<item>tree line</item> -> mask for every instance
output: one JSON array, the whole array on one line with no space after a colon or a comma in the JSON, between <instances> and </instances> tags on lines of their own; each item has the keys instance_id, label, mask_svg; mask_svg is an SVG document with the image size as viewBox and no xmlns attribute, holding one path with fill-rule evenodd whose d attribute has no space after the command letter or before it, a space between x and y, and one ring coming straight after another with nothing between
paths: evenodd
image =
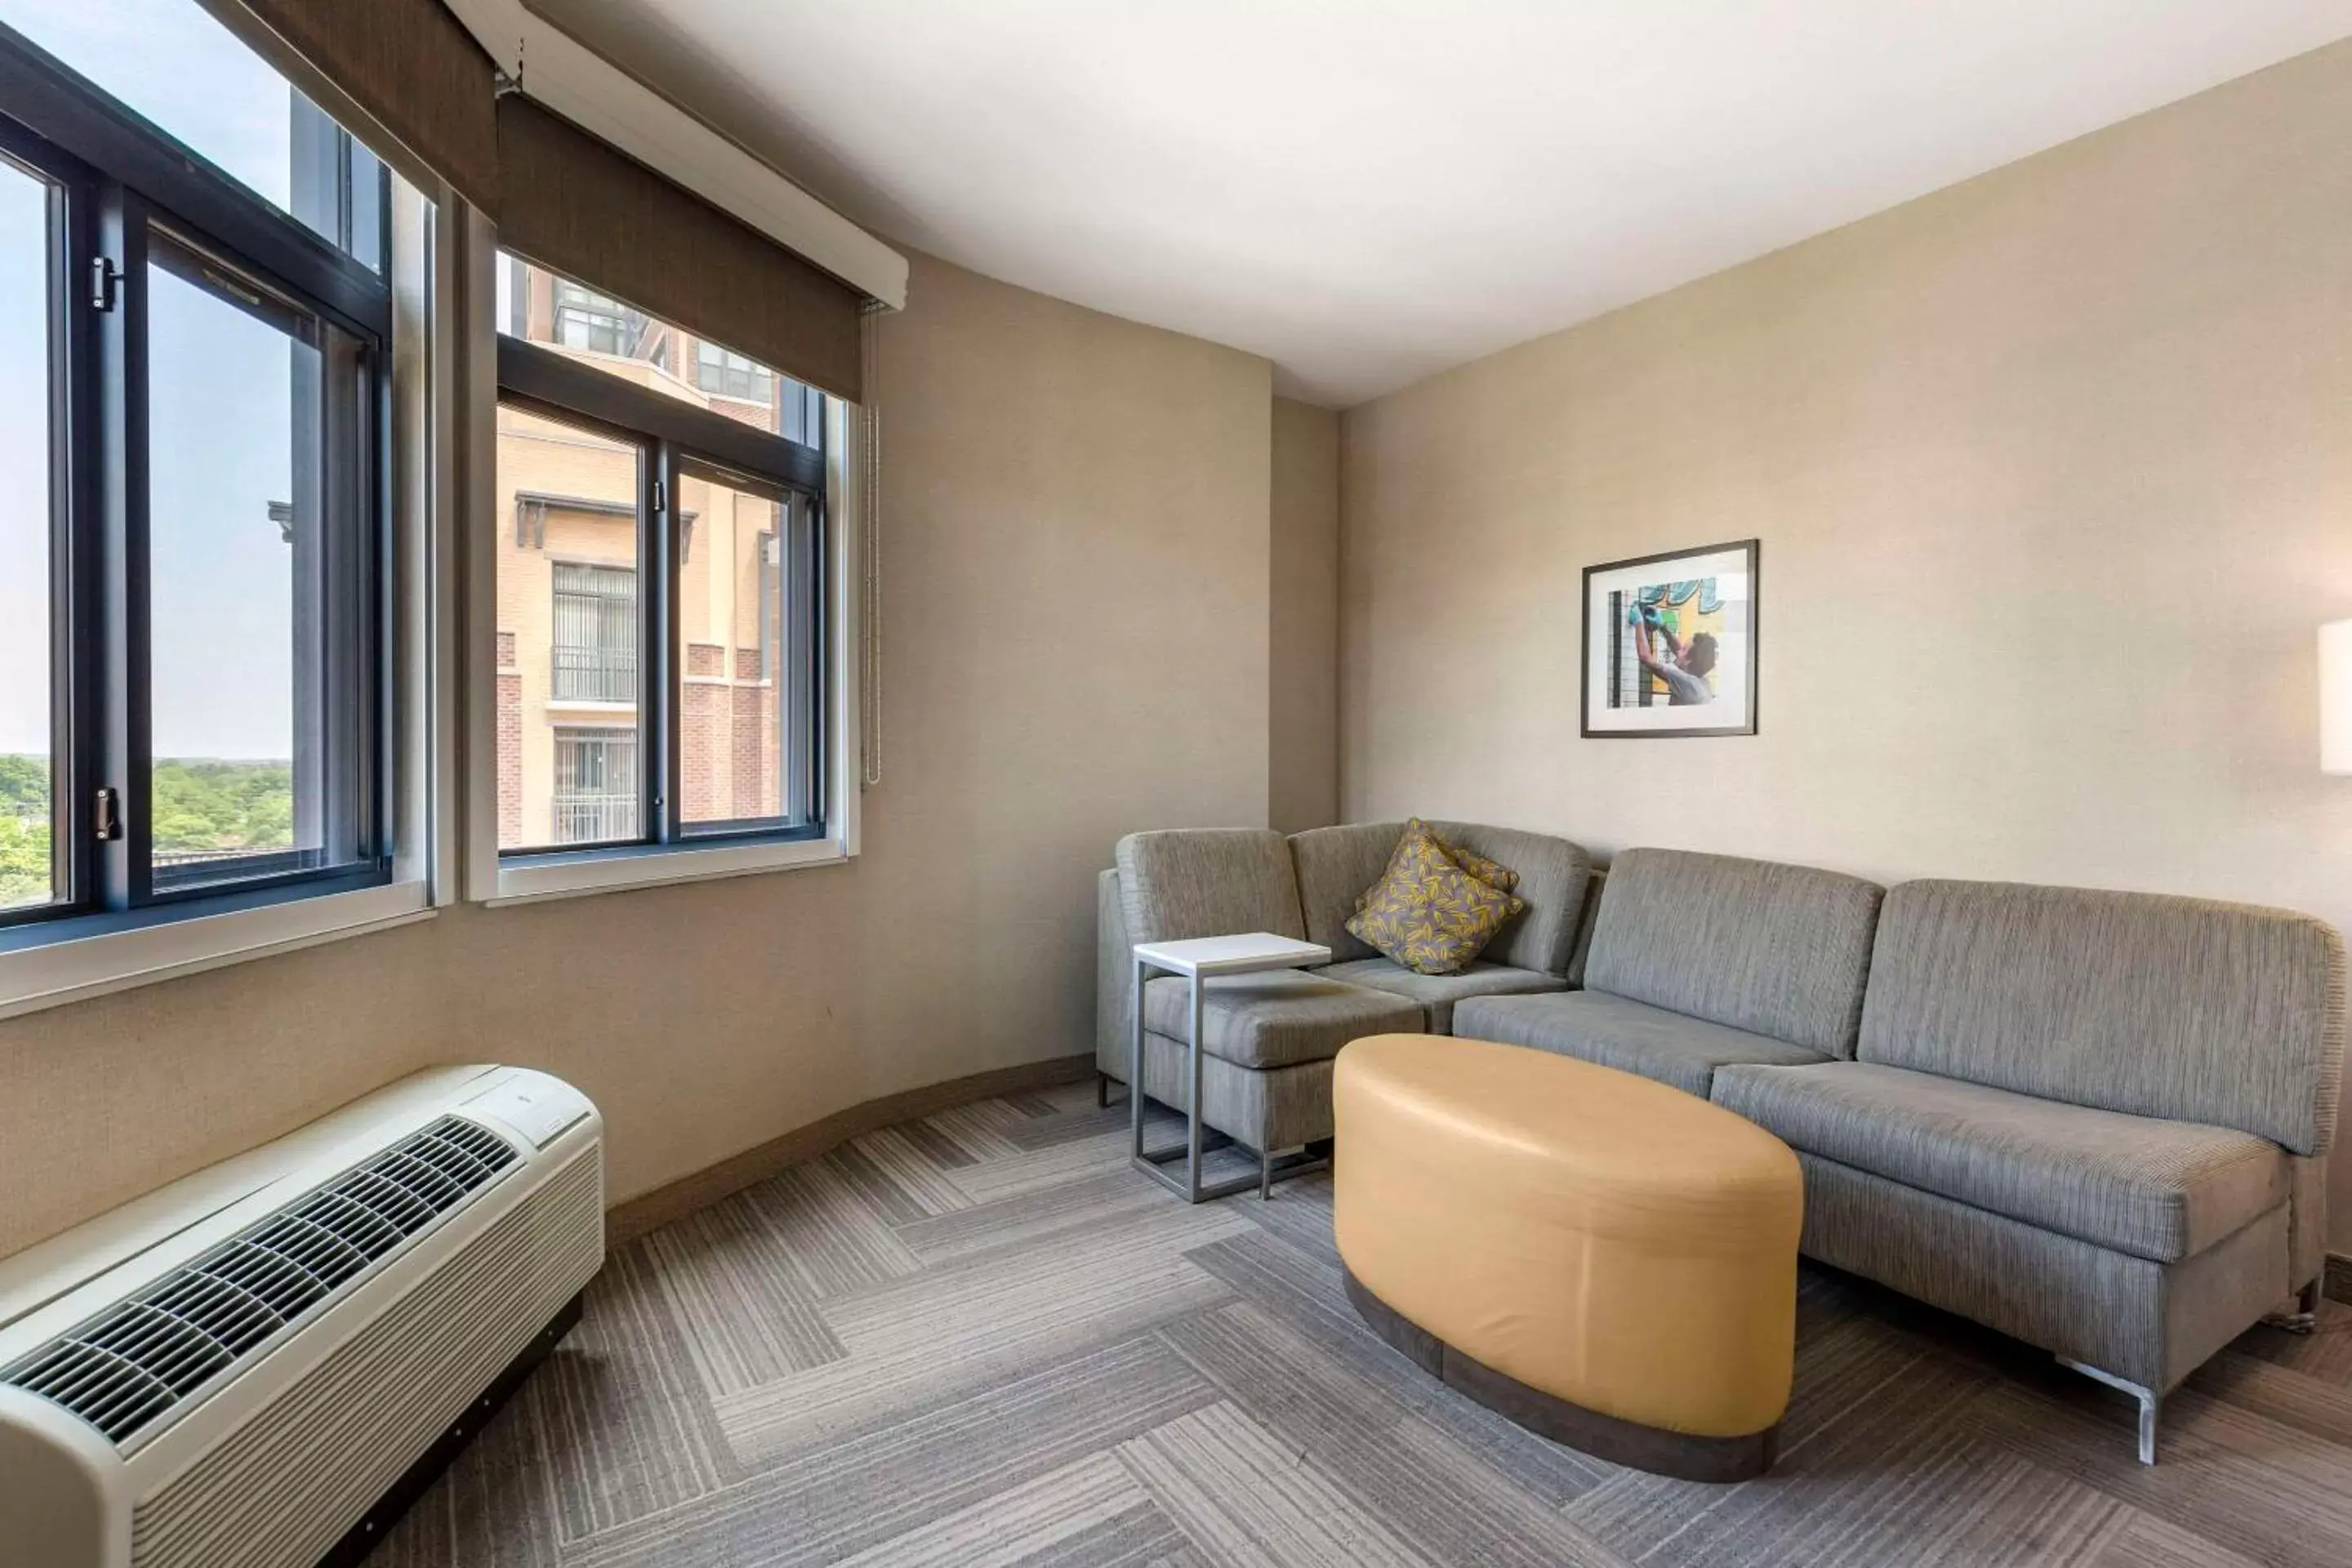
<instances>
[{"instance_id":1,"label":"tree line","mask_svg":"<svg viewBox=\"0 0 2352 1568\"><path fill-rule=\"evenodd\" d=\"M293 841L293 784L290 763L163 758L152 769L153 849L160 854L224 849L290 847ZM49 766L45 756L0 754L0 906L38 901L49 897L52 859Z\"/></svg>"}]
</instances>

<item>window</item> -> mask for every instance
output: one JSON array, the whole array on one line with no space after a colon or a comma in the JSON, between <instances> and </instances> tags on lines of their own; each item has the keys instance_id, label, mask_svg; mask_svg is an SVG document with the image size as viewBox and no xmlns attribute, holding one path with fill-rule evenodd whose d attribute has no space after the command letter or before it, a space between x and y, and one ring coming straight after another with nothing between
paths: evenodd
<instances>
[{"instance_id":1,"label":"window","mask_svg":"<svg viewBox=\"0 0 2352 1568\"><path fill-rule=\"evenodd\" d=\"M637 736L633 731L558 728L554 734L555 791L553 808L556 841L564 844L594 844L629 841L638 837L640 794Z\"/></svg>"},{"instance_id":2,"label":"window","mask_svg":"<svg viewBox=\"0 0 2352 1568\"><path fill-rule=\"evenodd\" d=\"M704 392L768 405L773 402L775 375L765 366L706 341L697 344L696 383Z\"/></svg>"},{"instance_id":3,"label":"window","mask_svg":"<svg viewBox=\"0 0 2352 1568\"><path fill-rule=\"evenodd\" d=\"M16 82L0 113L0 465L12 503L0 523L0 958L48 944L389 884L393 859L387 674L391 293L388 172L189 0L127 0L105 8L26 1L0 7L0 48ZM0 966L0 1005L25 994Z\"/></svg>"},{"instance_id":4,"label":"window","mask_svg":"<svg viewBox=\"0 0 2352 1568\"><path fill-rule=\"evenodd\" d=\"M558 563L552 565L554 598L551 697L558 701L593 701L635 704L637 700L638 608L635 569Z\"/></svg>"},{"instance_id":5,"label":"window","mask_svg":"<svg viewBox=\"0 0 2352 1568\"><path fill-rule=\"evenodd\" d=\"M19 165L0 160L0 464L15 494L15 504L0 511L0 557L10 564L0 575L0 912L47 904L58 895L58 797L53 786L59 716L54 706L51 535L56 501L51 462L51 370L57 350L47 302L48 212L56 189L48 180Z\"/></svg>"},{"instance_id":6,"label":"window","mask_svg":"<svg viewBox=\"0 0 2352 1568\"><path fill-rule=\"evenodd\" d=\"M643 318L615 300L560 279L553 282L552 300L554 341L565 347L617 355L628 355L635 347L643 325Z\"/></svg>"},{"instance_id":7,"label":"window","mask_svg":"<svg viewBox=\"0 0 2352 1568\"><path fill-rule=\"evenodd\" d=\"M721 362L761 390L759 419L703 405L677 381L629 371L564 334L562 305L542 317L517 300L599 298L580 285L509 258L502 287L497 487L502 521L497 531L499 843L504 868L824 839L838 829L838 791L827 787L827 542L823 398L760 363L702 347L697 370ZM638 317L627 358L648 367L673 329ZM807 441L782 435L787 403Z\"/></svg>"}]
</instances>

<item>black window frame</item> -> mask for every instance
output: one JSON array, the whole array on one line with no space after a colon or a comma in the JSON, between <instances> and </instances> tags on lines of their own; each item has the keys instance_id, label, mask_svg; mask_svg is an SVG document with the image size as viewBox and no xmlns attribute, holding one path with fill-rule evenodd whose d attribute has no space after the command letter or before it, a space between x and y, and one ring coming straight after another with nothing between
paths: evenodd
<instances>
[{"instance_id":1,"label":"black window frame","mask_svg":"<svg viewBox=\"0 0 2352 1568\"><path fill-rule=\"evenodd\" d=\"M831 650L827 584L826 457L823 447L793 440L635 384L545 345L501 331L497 340L499 403L637 447L638 460L640 836L625 843L501 846L502 864L545 864L754 844L807 842L828 836L836 803L828 785ZM801 675L776 684L787 762L795 731L801 738L802 777L783 782L783 803L788 814L796 795L808 805L805 821L787 816L689 822L684 819L680 733L683 684L676 641L680 576L693 519L680 507L680 479L690 472L794 497L807 510L806 547L800 561L785 561L787 595L795 580L803 586L790 605L803 612L796 652Z\"/></svg>"},{"instance_id":2,"label":"black window frame","mask_svg":"<svg viewBox=\"0 0 2352 1568\"><path fill-rule=\"evenodd\" d=\"M391 440L393 301L386 252L372 266L226 174L13 29L0 24L0 156L49 183L50 356L53 900L0 911L0 952L387 884L393 878ZM157 879L152 856L147 299L151 255L194 257L200 288L236 309L294 309L348 339L364 367L341 410L321 405L320 540L323 667L310 676L340 690L346 705L327 709L323 805L350 854L330 865L292 864L305 853L252 857L244 877ZM341 239L389 237L389 181L383 166L335 127L297 117L298 158L330 159L337 172L310 181L341 204L323 219ZM352 439L352 450L327 454L330 425Z\"/></svg>"}]
</instances>

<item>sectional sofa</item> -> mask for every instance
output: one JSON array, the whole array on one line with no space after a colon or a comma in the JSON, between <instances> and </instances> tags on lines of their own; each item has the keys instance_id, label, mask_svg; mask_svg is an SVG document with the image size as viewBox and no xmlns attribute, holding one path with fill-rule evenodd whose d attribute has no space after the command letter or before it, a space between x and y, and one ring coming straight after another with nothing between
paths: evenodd
<instances>
[{"instance_id":1,"label":"sectional sofa","mask_svg":"<svg viewBox=\"0 0 2352 1568\"><path fill-rule=\"evenodd\" d=\"M1386 972L1339 928L1403 826L1378 823L1299 834L1145 834L1125 840L1100 889L1104 976L1098 1062L1108 1078L1126 1078L1126 944L1155 936L1271 929L1332 945L1330 967L1211 994L1203 1120L1261 1152L1330 1136L1328 1088L1335 1037L1419 1028L1557 1051L1656 1079L1748 1116L1795 1149L1807 1176L1803 1252L2032 1342L2139 1401L2141 1458L2152 1462L2159 1397L2235 1336L2295 1295L2307 1323L2325 1264L2325 1160L2333 1140L2344 1052L2345 946L2327 924L2287 911L2157 895L1946 880L1877 885L1815 868L1656 849L1627 849L1608 868L1578 968L1574 968L1586 858L1565 840L1444 824L1440 834L1540 879L1528 913L1489 948L1496 961L1440 983ZM1181 1012L1148 999L1146 1093L1181 1105ZM1289 1032L1287 1051L1268 1051L1265 1009L1302 1009L1309 996L1319 1027Z\"/></svg>"}]
</instances>

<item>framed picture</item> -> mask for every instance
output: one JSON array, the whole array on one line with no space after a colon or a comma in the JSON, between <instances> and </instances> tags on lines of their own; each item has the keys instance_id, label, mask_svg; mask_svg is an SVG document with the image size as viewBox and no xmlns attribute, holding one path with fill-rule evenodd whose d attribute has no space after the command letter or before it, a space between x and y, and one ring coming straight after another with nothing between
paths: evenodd
<instances>
[{"instance_id":1,"label":"framed picture","mask_svg":"<svg viewBox=\"0 0 2352 1568\"><path fill-rule=\"evenodd\" d=\"M1759 542L1748 540L1589 567L1583 572L1582 733L1587 738L1753 735L1757 729L1757 611Z\"/></svg>"}]
</instances>

